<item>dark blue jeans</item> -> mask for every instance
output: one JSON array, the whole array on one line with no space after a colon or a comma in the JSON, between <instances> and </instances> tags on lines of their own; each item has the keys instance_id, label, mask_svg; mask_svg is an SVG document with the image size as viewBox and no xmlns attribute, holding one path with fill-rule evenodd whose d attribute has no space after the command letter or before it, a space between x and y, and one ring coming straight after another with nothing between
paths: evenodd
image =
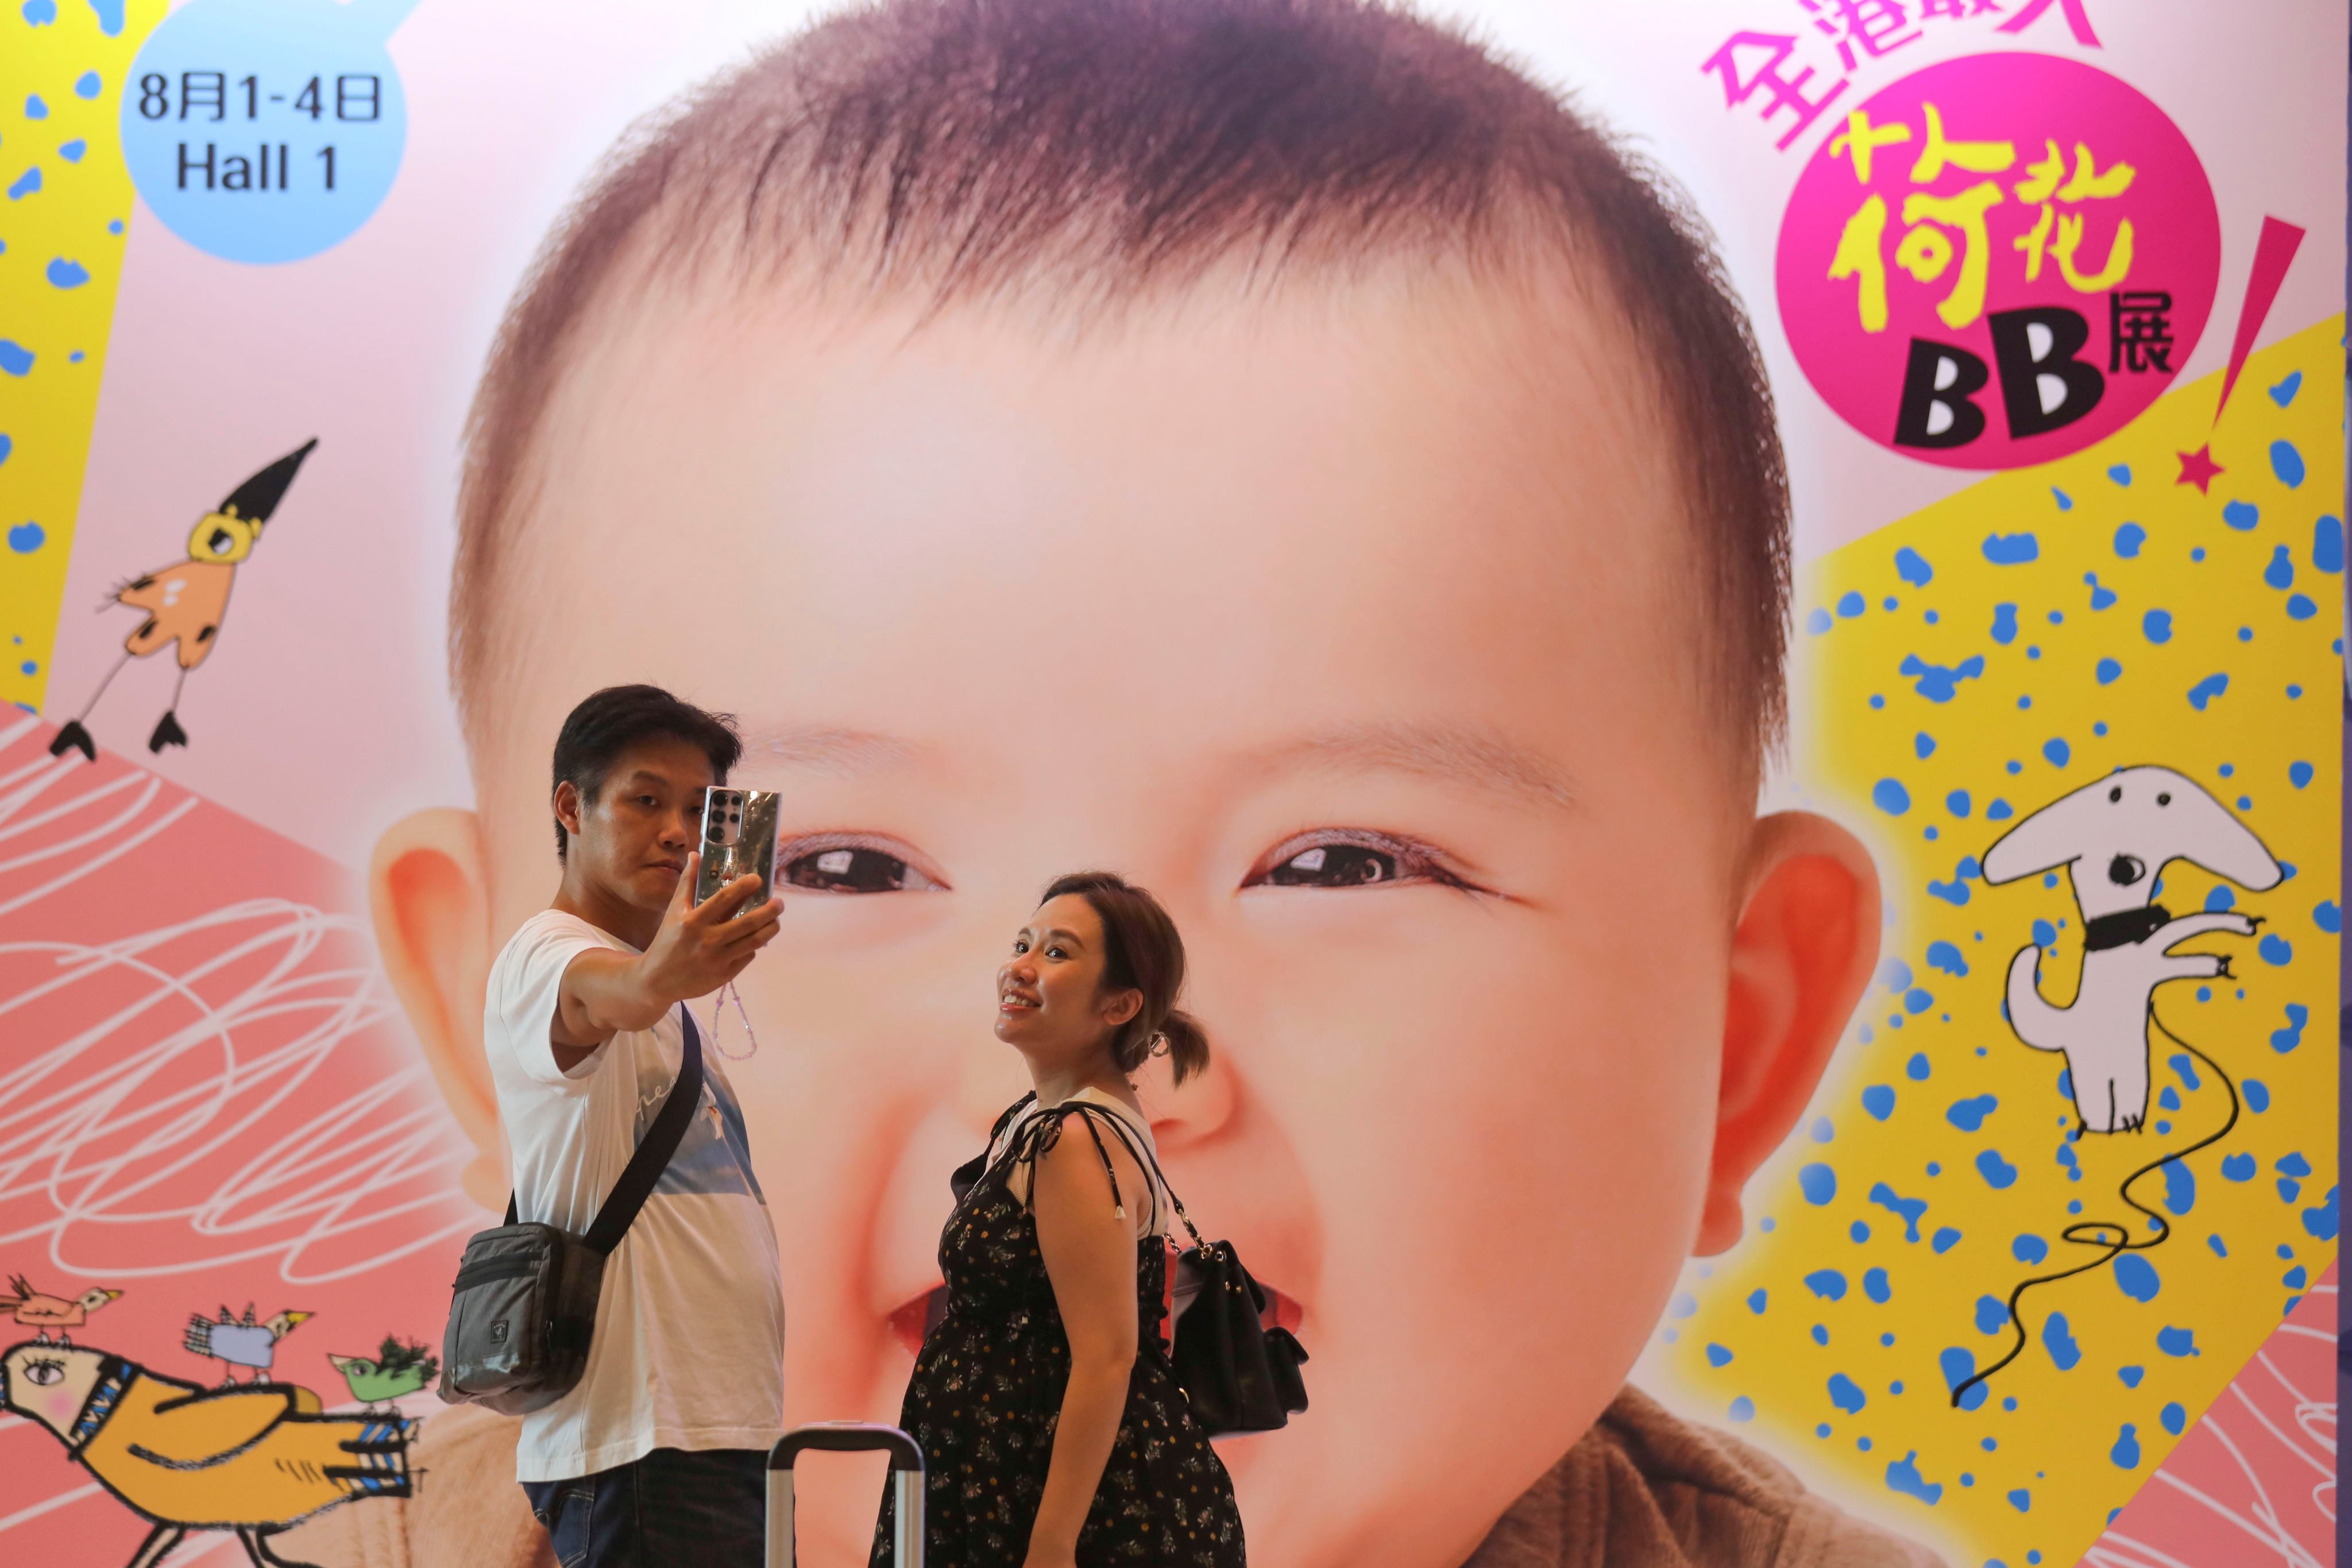
<instances>
[{"instance_id":1,"label":"dark blue jeans","mask_svg":"<svg viewBox=\"0 0 2352 1568\"><path fill-rule=\"evenodd\" d=\"M758 1450L686 1451L658 1447L634 1463L569 1480L521 1483L535 1516L548 1531L558 1563L566 1568L761 1568L764 1559L766 1452Z\"/></svg>"}]
</instances>

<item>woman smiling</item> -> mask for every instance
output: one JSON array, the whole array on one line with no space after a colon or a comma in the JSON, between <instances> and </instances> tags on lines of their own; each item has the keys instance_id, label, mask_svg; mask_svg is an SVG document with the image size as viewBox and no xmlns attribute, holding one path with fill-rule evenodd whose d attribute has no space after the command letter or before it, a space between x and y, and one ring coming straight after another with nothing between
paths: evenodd
<instances>
[{"instance_id":1,"label":"woman smiling","mask_svg":"<svg viewBox=\"0 0 2352 1568\"><path fill-rule=\"evenodd\" d=\"M995 1035L1023 1055L1035 1088L999 1118L987 1152L954 1173L958 1202L940 1242L947 1305L917 1361L900 1419L928 1456L927 1560L939 1568L1074 1568L1115 1563L1238 1566L1245 1562L1241 1522L1226 1471L1188 1412L1159 1335L1166 1289L1168 1196L1130 1152L1151 1147L1148 1122L1129 1079L1151 1055L1165 1050L1178 1082L1206 1067L1209 1047L1197 1023L1172 1006L1185 972L1182 943L1172 921L1150 894L1105 872L1059 878L1018 934L998 974ZM873 1554L877 1565L889 1563L893 1509L886 1496Z\"/></svg>"}]
</instances>

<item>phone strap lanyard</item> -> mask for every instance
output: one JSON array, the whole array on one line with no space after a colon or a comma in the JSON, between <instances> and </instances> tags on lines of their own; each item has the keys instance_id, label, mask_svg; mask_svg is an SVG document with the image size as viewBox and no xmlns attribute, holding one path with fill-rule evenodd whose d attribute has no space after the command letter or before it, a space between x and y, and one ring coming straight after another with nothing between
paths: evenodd
<instances>
[{"instance_id":1,"label":"phone strap lanyard","mask_svg":"<svg viewBox=\"0 0 2352 1568\"><path fill-rule=\"evenodd\" d=\"M748 1014L735 983L731 981L722 986L714 998L710 1039L711 1047L728 1060L740 1061L749 1059L757 1053L758 1042ZM740 1055L727 1050L723 1042L723 1020L725 1005L731 999L750 1047Z\"/></svg>"}]
</instances>

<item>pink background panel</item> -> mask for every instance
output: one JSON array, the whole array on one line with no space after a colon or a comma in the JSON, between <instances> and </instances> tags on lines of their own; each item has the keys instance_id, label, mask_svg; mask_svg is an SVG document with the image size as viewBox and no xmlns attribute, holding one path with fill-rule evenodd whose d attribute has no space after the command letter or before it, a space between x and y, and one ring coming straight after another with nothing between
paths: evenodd
<instances>
[{"instance_id":1,"label":"pink background panel","mask_svg":"<svg viewBox=\"0 0 2352 1568\"><path fill-rule=\"evenodd\" d=\"M0 1277L22 1274L37 1292L71 1299L96 1285L123 1291L72 1337L166 1375L209 1385L226 1368L182 1347L190 1314L313 1312L278 1344L269 1375L311 1388L330 1408L352 1402L327 1352L373 1356L387 1334L436 1346L461 1237L487 1220L456 1188L465 1147L414 1048L378 968L353 879L310 850L108 753L96 764L47 754L52 726L20 714L0 726ZM128 1563L147 1526L98 1487L47 1429L0 1415L0 1557L11 1563ZM175 1561L233 1538L204 1535L174 1552ZM0 1349L35 1332L0 1320Z\"/></svg>"}]
</instances>

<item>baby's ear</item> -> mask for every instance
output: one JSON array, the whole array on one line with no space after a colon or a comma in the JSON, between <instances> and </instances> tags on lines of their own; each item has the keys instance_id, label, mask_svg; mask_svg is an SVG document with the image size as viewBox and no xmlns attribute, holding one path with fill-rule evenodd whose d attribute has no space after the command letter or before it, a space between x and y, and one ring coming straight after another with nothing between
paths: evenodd
<instances>
[{"instance_id":1,"label":"baby's ear","mask_svg":"<svg viewBox=\"0 0 2352 1568\"><path fill-rule=\"evenodd\" d=\"M508 1194L508 1165L482 1037L482 1022L491 952L485 858L474 812L436 807L412 814L383 833L375 847L368 872L370 904L381 959L446 1101L478 1152L461 1178L467 1193L486 1209L503 1209Z\"/></svg>"},{"instance_id":2,"label":"baby's ear","mask_svg":"<svg viewBox=\"0 0 2352 1568\"><path fill-rule=\"evenodd\" d=\"M1746 1182L1781 1143L1801 1115L1876 965L1881 917L1880 889L1874 864L1858 839L1832 821L1807 813L1783 813L1758 821L1746 868L1747 891L1733 937L1713 1160L1696 1250L1704 1256L1722 1252L1738 1241L1743 1226L1741 1194Z\"/></svg>"}]
</instances>

